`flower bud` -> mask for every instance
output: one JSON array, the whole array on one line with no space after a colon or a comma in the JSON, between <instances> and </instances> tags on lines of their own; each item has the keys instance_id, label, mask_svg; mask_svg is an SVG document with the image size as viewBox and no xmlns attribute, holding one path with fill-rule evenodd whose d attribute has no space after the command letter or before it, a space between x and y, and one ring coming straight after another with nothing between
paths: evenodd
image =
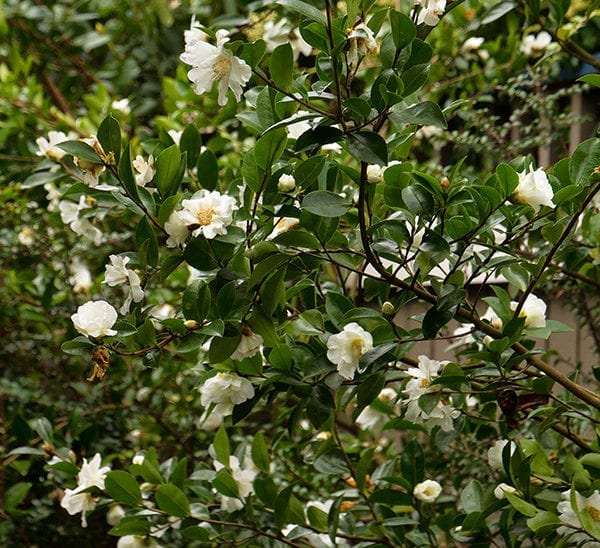
<instances>
[{"instance_id":1,"label":"flower bud","mask_svg":"<svg viewBox=\"0 0 600 548\"><path fill-rule=\"evenodd\" d=\"M291 175L287 174L282 174L279 178L277 187L279 192L290 192L294 190L296 186L295 178Z\"/></svg>"},{"instance_id":2,"label":"flower bud","mask_svg":"<svg viewBox=\"0 0 600 548\"><path fill-rule=\"evenodd\" d=\"M391 315L394 313L395 309L394 305L390 302L389 301L385 301L382 305L381 309L383 314L387 316Z\"/></svg>"},{"instance_id":3,"label":"flower bud","mask_svg":"<svg viewBox=\"0 0 600 548\"><path fill-rule=\"evenodd\" d=\"M187 329L192 330L198 329L200 326L200 324L195 320L185 320L184 323L184 325Z\"/></svg>"},{"instance_id":4,"label":"flower bud","mask_svg":"<svg viewBox=\"0 0 600 548\"><path fill-rule=\"evenodd\" d=\"M48 453L52 453L54 452L54 448L51 444L47 443L44 443L42 447L43 450Z\"/></svg>"},{"instance_id":5,"label":"flower bud","mask_svg":"<svg viewBox=\"0 0 600 548\"><path fill-rule=\"evenodd\" d=\"M340 512L346 512L352 510L352 508L356 505L355 501L343 501L340 506Z\"/></svg>"},{"instance_id":6,"label":"flower bud","mask_svg":"<svg viewBox=\"0 0 600 548\"><path fill-rule=\"evenodd\" d=\"M117 504L112 504L107 513L106 519L108 524L112 526L116 526L121 520L125 515L125 510L121 505Z\"/></svg>"}]
</instances>

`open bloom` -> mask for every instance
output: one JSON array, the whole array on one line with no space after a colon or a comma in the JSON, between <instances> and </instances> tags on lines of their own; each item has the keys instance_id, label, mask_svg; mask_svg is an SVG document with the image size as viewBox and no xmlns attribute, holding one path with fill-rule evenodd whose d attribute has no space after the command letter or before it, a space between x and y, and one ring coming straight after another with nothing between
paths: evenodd
<instances>
[{"instance_id":1,"label":"open bloom","mask_svg":"<svg viewBox=\"0 0 600 548\"><path fill-rule=\"evenodd\" d=\"M187 224L182 219L179 211L172 212L164 226L166 232L169 236L166 242L167 247L176 247L184 245L190 233L189 232Z\"/></svg>"},{"instance_id":2,"label":"open bloom","mask_svg":"<svg viewBox=\"0 0 600 548\"><path fill-rule=\"evenodd\" d=\"M229 41L228 32L223 29L216 31L217 46L213 45L206 41L206 35L192 23L192 28L185 33L185 50L180 57L183 62L193 67L188 73L188 77L193 84L194 91L200 95L211 90L214 82L218 81L218 104L223 107L227 102L227 93L230 88L238 102L241 97L243 87L251 78L251 69L249 65L237 57L229 50L225 48L225 44Z\"/></svg>"},{"instance_id":3,"label":"open bloom","mask_svg":"<svg viewBox=\"0 0 600 548\"><path fill-rule=\"evenodd\" d=\"M536 35L530 34L524 37L520 47L520 51L527 56L531 56L539 53L549 46L552 41L551 35L547 31L542 31Z\"/></svg>"},{"instance_id":4,"label":"open bloom","mask_svg":"<svg viewBox=\"0 0 600 548\"><path fill-rule=\"evenodd\" d=\"M600 543L592 541L591 537L587 533L583 532L583 526L579 517L571 502L571 489L560 494L564 500L558 503L557 508L559 520L566 525L557 528L558 535L568 535L573 546L599 547ZM575 500L579 513L587 513L596 525L600 525L600 494L596 489L590 496L586 497L575 491Z\"/></svg>"},{"instance_id":5,"label":"open bloom","mask_svg":"<svg viewBox=\"0 0 600 548\"><path fill-rule=\"evenodd\" d=\"M354 322L344 325L343 331L337 334L331 335L327 342L327 358L333 363L337 365L338 374L346 379L353 379L361 357L364 353L373 348L373 340L371 334L364 330L361 326Z\"/></svg>"},{"instance_id":6,"label":"open bloom","mask_svg":"<svg viewBox=\"0 0 600 548\"><path fill-rule=\"evenodd\" d=\"M408 398L402 401L408 405L405 414L405 419L417 424L424 424L430 428L437 426L443 431L448 432L454 429L453 420L460 416L460 411L442 399L427 413L419 404L419 399L422 395L440 390L440 385L430 385L434 379L439 376L440 368L446 363L430 359L423 355L418 357L418 367L410 367L406 372L413 378L408 381L403 392Z\"/></svg>"},{"instance_id":7,"label":"open bloom","mask_svg":"<svg viewBox=\"0 0 600 548\"><path fill-rule=\"evenodd\" d=\"M141 286L141 280L138 273L126 267L131 258L124 256L110 255L111 264L106 264L105 278L104 283L112 287L120 285L127 285L127 295L124 303L120 310L121 315L128 313L132 301L138 303L144 298L144 292Z\"/></svg>"},{"instance_id":8,"label":"open bloom","mask_svg":"<svg viewBox=\"0 0 600 548\"><path fill-rule=\"evenodd\" d=\"M231 512L242 509L246 497L254 492L253 483L258 471L249 458L245 458L242 466L236 456L230 456L228 466L231 471L231 475L237 484L238 490L238 498L223 496L221 500L221 506L224 511ZM213 462L214 468L218 471L225 467L222 463L215 459Z\"/></svg>"},{"instance_id":9,"label":"open bloom","mask_svg":"<svg viewBox=\"0 0 600 548\"><path fill-rule=\"evenodd\" d=\"M89 463L84 457L83 464L78 475L78 486L74 489L66 489L63 497L61 501L61 506L71 515L82 512L82 526L86 528L85 512L94 509L96 501L90 492L82 492L91 487L96 487L99 489L104 489L104 482L106 475L110 470L109 466L101 467L101 455L97 452Z\"/></svg>"},{"instance_id":10,"label":"open bloom","mask_svg":"<svg viewBox=\"0 0 600 548\"><path fill-rule=\"evenodd\" d=\"M427 503L431 503L435 501L441 493L442 489L441 485L437 481L431 480L426 480L414 486L413 494L417 499Z\"/></svg>"},{"instance_id":11,"label":"open bloom","mask_svg":"<svg viewBox=\"0 0 600 548\"><path fill-rule=\"evenodd\" d=\"M378 45L372 30L366 24L361 22L355 25L348 31L347 42L347 61L351 70L355 70L358 66L364 57L370 54L376 54L378 51Z\"/></svg>"},{"instance_id":12,"label":"open bloom","mask_svg":"<svg viewBox=\"0 0 600 548\"><path fill-rule=\"evenodd\" d=\"M439 17L444 13L446 5L446 0L418 0L414 3L420 5L421 9L420 9L417 21L417 25L424 24L430 26L435 26L439 21Z\"/></svg>"},{"instance_id":13,"label":"open bloom","mask_svg":"<svg viewBox=\"0 0 600 548\"><path fill-rule=\"evenodd\" d=\"M37 155L46 157L57 162L61 160L66 153L60 148L57 145L66 141L72 140L77 138L77 135L71 132L68 135L60 131L48 131L48 138L42 137L36 139L36 143L38 147Z\"/></svg>"},{"instance_id":14,"label":"open bloom","mask_svg":"<svg viewBox=\"0 0 600 548\"><path fill-rule=\"evenodd\" d=\"M283 18L276 22L270 21L265 22L263 28L263 35L262 37L266 44L267 52L272 52L278 46L285 43L289 43L292 48L294 59L297 60L300 54L308 57L312 52L312 46L304 40L297 29L293 28L287 19Z\"/></svg>"},{"instance_id":15,"label":"open bloom","mask_svg":"<svg viewBox=\"0 0 600 548\"><path fill-rule=\"evenodd\" d=\"M137 173L135 177L136 182L139 186L144 187L153 179L156 172L155 170L154 161L153 155L150 155L147 161L141 155L137 155L135 159L132 164Z\"/></svg>"},{"instance_id":16,"label":"open bloom","mask_svg":"<svg viewBox=\"0 0 600 548\"><path fill-rule=\"evenodd\" d=\"M244 325L242 329L242 336L240 342L231 357L234 360L242 360L253 356L260 351L260 349L264 342L262 336L252 331L249 326Z\"/></svg>"},{"instance_id":17,"label":"open bloom","mask_svg":"<svg viewBox=\"0 0 600 548\"><path fill-rule=\"evenodd\" d=\"M356 419L357 424L362 430L374 432L380 430L389 419L389 417L387 413L381 411L372 405L368 405L358 416ZM390 388L384 388L379 394L377 399L386 404L392 404L398 395L394 389Z\"/></svg>"},{"instance_id":18,"label":"open bloom","mask_svg":"<svg viewBox=\"0 0 600 548\"><path fill-rule=\"evenodd\" d=\"M525 318L525 327L534 328L542 328L546 326L546 305L543 300L532 294L527 296L519 315L519 316ZM516 311L517 304L516 302L511 302L511 309Z\"/></svg>"},{"instance_id":19,"label":"open bloom","mask_svg":"<svg viewBox=\"0 0 600 548\"><path fill-rule=\"evenodd\" d=\"M68 282L72 285L74 293L89 291L93 283L91 272L86 265L79 257L74 257L71 262L70 267L71 276L68 278Z\"/></svg>"},{"instance_id":20,"label":"open bloom","mask_svg":"<svg viewBox=\"0 0 600 548\"><path fill-rule=\"evenodd\" d=\"M254 388L250 381L232 372L221 372L205 381L200 388L201 400L201 404L206 408L215 403L213 412L223 416L231 415L234 406L244 402L254 397Z\"/></svg>"},{"instance_id":21,"label":"open bloom","mask_svg":"<svg viewBox=\"0 0 600 548\"><path fill-rule=\"evenodd\" d=\"M199 191L192 199L182 200L183 209L176 213L182 223L186 225L192 232L193 236L203 235L206 239L212 239L219 235L225 235L227 232L227 227L232 223L233 217L233 212L238 209L235 199L229 196L220 194L218 191Z\"/></svg>"},{"instance_id":22,"label":"open bloom","mask_svg":"<svg viewBox=\"0 0 600 548\"><path fill-rule=\"evenodd\" d=\"M537 212L542 205L552 207L556 205L552 202L553 194L553 190L549 182L545 171L541 168L534 170L531 164L529 168L523 171L518 174L519 180L518 184L512 195L513 200L517 203L529 205Z\"/></svg>"},{"instance_id":23,"label":"open bloom","mask_svg":"<svg viewBox=\"0 0 600 548\"><path fill-rule=\"evenodd\" d=\"M58 207L63 223L68 225L70 229L77 234L91 239L97 246L102 242L102 233L97 227L93 226L90 220L84 217L79 217L82 210L91 208L87 201L86 196L82 195L77 204L69 200L59 200Z\"/></svg>"},{"instance_id":24,"label":"open bloom","mask_svg":"<svg viewBox=\"0 0 600 548\"><path fill-rule=\"evenodd\" d=\"M75 329L80 333L88 337L97 338L116 335L117 331L111 329L116 321L118 316L117 312L112 305L103 300L97 301L90 301L78 307L77 313L71 316Z\"/></svg>"}]
</instances>

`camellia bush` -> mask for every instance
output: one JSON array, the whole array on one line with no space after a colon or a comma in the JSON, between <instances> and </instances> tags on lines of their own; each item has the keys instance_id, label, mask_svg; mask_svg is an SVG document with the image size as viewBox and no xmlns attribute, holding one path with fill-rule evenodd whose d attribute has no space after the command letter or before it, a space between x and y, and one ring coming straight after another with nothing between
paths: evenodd
<instances>
[{"instance_id":1,"label":"camellia bush","mask_svg":"<svg viewBox=\"0 0 600 548\"><path fill-rule=\"evenodd\" d=\"M493 148L488 138L507 139L491 117L482 128L465 125L483 116L472 97L489 84L487 105L510 80L514 95L558 76L561 67L586 62L598 73L594 38L600 16L592 7L558 0L496 3L429 1L406 2L277 0L211 13L201 1L186 22L179 53L158 65L163 105L138 103L132 82L115 84L120 51L81 102L59 115L38 102L47 129L26 145L37 162L3 198L23 220L10 244L23 263L17 269L11 252L6 286L18 296L14 305L2 303L3 319L31 324L31 338L12 336L5 355L33 354L45 383L29 385L15 363L3 384L12 433L6 436L2 473L18 479L4 489L3 513L14 525L0 528L8 543L23 544L27 522L39 539L63 535L107 546L600 546L600 401L595 370L564 372L543 347L548 336L571 328L545 316L550 288L563 284L594 298L600 286L599 243L600 138L593 136L552 166L540 166L533 153L545 141L528 133L530 148L514 146L515 156ZM32 106L40 95L31 71L21 59L27 90L0 70L4 94ZM414 350L416 343L439 339L451 346L444 361ZM600 75L588 74L577 89L596 90ZM90 32L103 47L107 30L98 23ZM139 89L144 102L158 86L151 81ZM477 146L457 146L460 134L469 134ZM164 8L157 19L173 26Z\"/></svg>"}]
</instances>

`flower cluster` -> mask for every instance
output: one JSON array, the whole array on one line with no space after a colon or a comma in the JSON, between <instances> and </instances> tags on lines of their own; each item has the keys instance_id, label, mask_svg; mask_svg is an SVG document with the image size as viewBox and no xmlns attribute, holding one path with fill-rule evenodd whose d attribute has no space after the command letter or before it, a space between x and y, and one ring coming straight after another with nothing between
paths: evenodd
<instances>
[{"instance_id":1,"label":"flower cluster","mask_svg":"<svg viewBox=\"0 0 600 548\"><path fill-rule=\"evenodd\" d=\"M451 405L440 399L432 410L426 412L419 404L419 398L426 394L435 392L440 390L440 385L430 385L434 378L438 377L443 364L422 355L418 359L418 367L410 367L407 372L412 378L408 381L403 392L408 398L402 401L407 404L405 419L418 424L425 424L429 429L439 425L443 431L448 432L454 429L453 420L460 416L460 412Z\"/></svg>"}]
</instances>

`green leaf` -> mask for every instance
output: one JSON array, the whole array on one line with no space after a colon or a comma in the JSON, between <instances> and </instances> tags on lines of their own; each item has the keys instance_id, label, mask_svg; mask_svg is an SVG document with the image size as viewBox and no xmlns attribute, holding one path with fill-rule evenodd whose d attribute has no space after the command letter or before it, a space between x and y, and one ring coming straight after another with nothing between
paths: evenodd
<instances>
[{"instance_id":1,"label":"green leaf","mask_svg":"<svg viewBox=\"0 0 600 548\"><path fill-rule=\"evenodd\" d=\"M53 427L49 420L45 417L37 418L33 423L33 428L38 434L43 441L48 444L52 444L53 440Z\"/></svg>"},{"instance_id":2,"label":"green leaf","mask_svg":"<svg viewBox=\"0 0 600 548\"><path fill-rule=\"evenodd\" d=\"M218 181L219 169L217 160L213 152L209 150L206 150L198 156L197 165L198 180L202 187L212 191L217 187ZM192 165L191 160L188 164Z\"/></svg>"},{"instance_id":3,"label":"green leaf","mask_svg":"<svg viewBox=\"0 0 600 548\"><path fill-rule=\"evenodd\" d=\"M211 364L217 364L222 362L231 356L239 344L241 337L241 333L235 336L223 337L214 337L211 342L209 350L209 360Z\"/></svg>"},{"instance_id":4,"label":"green leaf","mask_svg":"<svg viewBox=\"0 0 600 548\"><path fill-rule=\"evenodd\" d=\"M159 508L170 515L177 517L187 517L190 513L190 507L189 502L185 494L177 487L171 484L164 484L159 486L156 492L156 501Z\"/></svg>"},{"instance_id":5,"label":"green leaf","mask_svg":"<svg viewBox=\"0 0 600 548\"><path fill-rule=\"evenodd\" d=\"M268 507L274 508L277 495L277 488L272 478L270 476L265 478L257 477L253 483L255 493L259 500Z\"/></svg>"},{"instance_id":6,"label":"green leaf","mask_svg":"<svg viewBox=\"0 0 600 548\"><path fill-rule=\"evenodd\" d=\"M122 470L116 470L108 473L105 480L105 491L116 501L129 506L137 506L141 504L142 500L141 492L138 483L132 475Z\"/></svg>"},{"instance_id":7,"label":"green leaf","mask_svg":"<svg viewBox=\"0 0 600 548\"><path fill-rule=\"evenodd\" d=\"M111 152L114 154L115 164L119 163L121 152L121 129L119 123L112 115L108 115L102 122L98 128L97 137L105 153L108 154Z\"/></svg>"},{"instance_id":8,"label":"green leaf","mask_svg":"<svg viewBox=\"0 0 600 548\"><path fill-rule=\"evenodd\" d=\"M343 215L350 209L351 205L346 198L332 192L323 190L314 191L306 195L301 204L302 209L319 216L328 218L339 217Z\"/></svg>"},{"instance_id":9,"label":"green leaf","mask_svg":"<svg viewBox=\"0 0 600 548\"><path fill-rule=\"evenodd\" d=\"M481 21L481 26L487 25L499 19L511 11L516 8L516 3L511 1L503 1L497 3L492 6L484 17Z\"/></svg>"},{"instance_id":10,"label":"green leaf","mask_svg":"<svg viewBox=\"0 0 600 548\"><path fill-rule=\"evenodd\" d=\"M405 447L401 455L401 469L403 478L407 480L412 487L421 482L425 479L425 456L422 448L416 440L411 440Z\"/></svg>"},{"instance_id":11,"label":"green leaf","mask_svg":"<svg viewBox=\"0 0 600 548\"><path fill-rule=\"evenodd\" d=\"M569 173L572 184L585 186L588 182L590 177L594 171L600 164L600 138L592 138L585 141L578 146L573 153L569 161Z\"/></svg>"},{"instance_id":12,"label":"green leaf","mask_svg":"<svg viewBox=\"0 0 600 548\"><path fill-rule=\"evenodd\" d=\"M483 510L483 490L481 484L476 480L471 480L465 487L460 496L461 503L465 512L470 513L475 512L479 512Z\"/></svg>"},{"instance_id":13,"label":"green leaf","mask_svg":"<svg viewBox=\"0 0 600 548\"><path fill-rule=\"evenodd\" d=\"M179 147L182 152L186 152L189 166L194 166L198 162L202 145L202 142L200 134L197 128L192 125L188 125L184 130L181 136ZM198 174L202 173L199 169Z\"/></svg>"},{"instance_id":14,"label":"green leaf","mask_svg":"<svg viewBox=\"0 0 600 548\"><path fill-rule=\"evenodd\" d=\"M213 445L215 452L216 459L225 466L229 466L230 458L230 445L229 440L226 429L223 425L221 425L214 436Z\"/></svg>"},{"instance_id":15,"label":"green leaf","mask_svg":"<svg viewBox=\"0 0 600 548\"><path fill-rule=\"evenodd\" d=\"M401 76L404 87L403 96L407 96L418 90L427 80L429 76L430 68L430 64L419 64L421 65L410 66Z\"/></svg>"},{"instance_id":16,"label":"green leaf","mask_svg":"<svg viewBox=\"0 0 600 548\"><path fill-rule=\"evenodd\" d=\"M327 23L326 18L320 10L309 4L298 0L277 0L275 3L300 14L311 20L324 25Z\"/></svg>"},{"instance_id":17,"label":"green leaf","mask_svg":"<svg viewBox=\"0 0 600 548\"><path fill-rule=\"evenodd\" d=\"M347 143L348 149L354 157L360 161L371 164L386 165L388 161L388 153L387 144L380 134L370 131L358 131L347 136Z\"/></svg>"},{"instance_id":18,"label":"green leaf","mask_svg":"<svg viewBox=\"0 0 600 548\"><path fill-rule=\"evenodd\" d=\"M288 91L292 87L294 63L293 52L290 43L285 43L276 47L272 53L269 65L269 70L272 81L280 88L284 91Z\"/></svg>"},{"instance_id":19,"label":"green leaf","mask_svg":"<svg viewBox=\"0 0 600 548\"><path fill-rule=\"evenodd\" d=\"M124 536L128 535L145 536L149 531L151 523L145 516L124 516L117 525L111 528L108 532L109 535L116 536Z\"/></svg>"},{"instance_id":20,"label":"green leaf","mask_svg":"<svg viewBox=\"0 0 600 548\"><path fill-rule=\"evenodd\" d=\"M269 171L271 167L281 156L287 144L287 132L283 129L278 129L267 133L258 139L254 147L254 155L257 166L266 171Z\"/></svg>"},{"instance_id":21,"label":"green leaf","mask_svg":"<svg viewBox=\"0 0 600 548\"><path fill-rule=\"evenodd\" d=\"M583 76L582 76L577 79L577 81L581 81L596 87L600 87L600 74L587 74Z\"/></svg>"},{"instance_id":22,"label":"green leaf","mask_svg":"<svg viewBox=\"0 0 600 548\"><path fill-rule=\"evenodd\" d=\"M415 26L411 19L406 14L393 10L391 10L389 14L391 31L394 44L397 49L403 49L415 39L417 31Z\"/></svg>"},{"instance_id":23,"label":"green leaf","mask_svg":"<svg viewBox=\"0 0 600 548\"><path fill-rule=\"evenodd\" d=\"M397 127L402 128L406 125L414 124L423 125L433 125L445 129L448 127L443 113L439 106L435 103L430 101L425 101L400 110L399 105L394 105L393 112L391 119Z\"/></svg>"},{"instance_id":24,"label":"green leaf","mask_svg":"<svg viewBox=\"0 0 600 548\"><path fill-rule=\"evenodd\" d=\"M414 183L402 189L401 194L403 200L408 210L417 215L421 215L425 214L429 215L433 213L434 209L434 200L430 192L429 192L422 186Z\"/></svg>"},{"instance_id":25,"label":"green leaf","mask_svg":"<svg viewBox=\"0 0 600 548\"><path fill-rule=\"evenodd\" d=\"M89 145L81 141L65 141L56 145L68 154L79 159L98 164L103 164L103 161L93 148Z\"/></svg>"},{"instance_id":26,"label":"green leaf","mask_svg":"<svg viewBox=\"0 0 600 548\"><path fill-rule=\"evenodd\" d=\"M177 145L172 145L161 152L156 158L155 163L156 175L155 173L154 181L162 197L164 198L176 193L179 184L178 177L181 164L181 154Z\"/></svg>"},{"instance_id":27,"label":"green leaf","mask_svg":"<svg viewBox=\"0 0 600 548\"><path fill-rule=\"evenodd\" d=\"M556 530L556 528L562 524L557 515L552 512L546 511L539 511L533 516L526 520L527 526L540 537L545 536Z\"/></svg>"},{"instance_id":28,"label":"green leaf","mask_svg":"<svg viewBox=\"0 0 600 548\"><path fill-rule=\"evenodd\" d=\"M131 147L129 144L124 150L118 165L118 171L120 179L127 193L136 203L140 202L138 187L133 174L131 159Z\"/></svg>"},{"instance_id":29,"label":"green leaf","mask_svg":"<svg viewBox=\"0 0 600 548\"><path fill-rule=\"evenodd\" d=\"M210 308L211 300L211 294L209 286L202 280L196 280L186 288L182 296L182 310L185 318L194 320L201 323L205 320Z\"/></svg>"},{"instance_id":30,"label":"green leaf","mask_svg":"<svg viewBox=\"0 0 600 548\"><path fill-rule=\"evenodd\" d=\"M26 482L18 482L8 488L4 494L4 509L10 513L13 510L23 502L29 492L30 488L32 487L32 483Z\"/></svg>"},{"instance_id":31,"label":"green leaf","mask_svg":"<svg viewBox=\"0 0 600 548\"><path fill-rule=\"evenodd\" d=\"M344 458L342 451L335 447L331 447L325 452L318 456L313 465L316 470L324 474L331 475L338 475L342 476L349 473L348 466Z\"/></svg>"},{"instance_id":32,"label":"green leaf","mask_svg":"<svg viewBox=\"0 0 600 548\"><path fill-rule=\"evenodd\" d=\"M66 353L72 355L90 355L92 351L95 346L90 340L83 336L80 336L72 340L64 342L61 346L61 350Z\"/></svg>"},{"instance_id":33,"label":"green leaf","mask_svg":"<svg viewBox=\"0 0 600 548\"><path fill-rule=\"evenodd\" d=\"M320 174L323 170L325 166L327 158L325 155L316 155L298 163L294 170L294 178L297 186L303 188L308 188L317 182Z\"/></svg>"},{"instance_id":34,"label":"green leaf","mask_svg":"<svg viewBox=\"0 0 600 548\"><path fill-rule=\"evenodd\" d=\"M505 498L508 500L512 507L522 514L527 517L531 517L535 516L538 510L535 506L527 502L516 495L505 491Z\"/></svg>"},{"instance_id":35,"label":"green leaf","mask_svg":"<svg viewBox=\"0 0 600 548\"><path fill-rule=\"evenodd\" d=\"M269 455L263 432L260 431L256 433L252 442L251 452L252 460L258 469L268 474L270 470L270 462Z\"/></svg>"},{"instance_id":36,"label":"green leaf","mask_svg":"<svg viewBox=\"0 0 600 548\"><path fill-rule=\"evenodd\" d=\"M219 470L212 481L213 488L223 495L234 498L239 498L239 489L238 485L236 481L227 470L224 468Z\"/></svg>"}]
</instances>

